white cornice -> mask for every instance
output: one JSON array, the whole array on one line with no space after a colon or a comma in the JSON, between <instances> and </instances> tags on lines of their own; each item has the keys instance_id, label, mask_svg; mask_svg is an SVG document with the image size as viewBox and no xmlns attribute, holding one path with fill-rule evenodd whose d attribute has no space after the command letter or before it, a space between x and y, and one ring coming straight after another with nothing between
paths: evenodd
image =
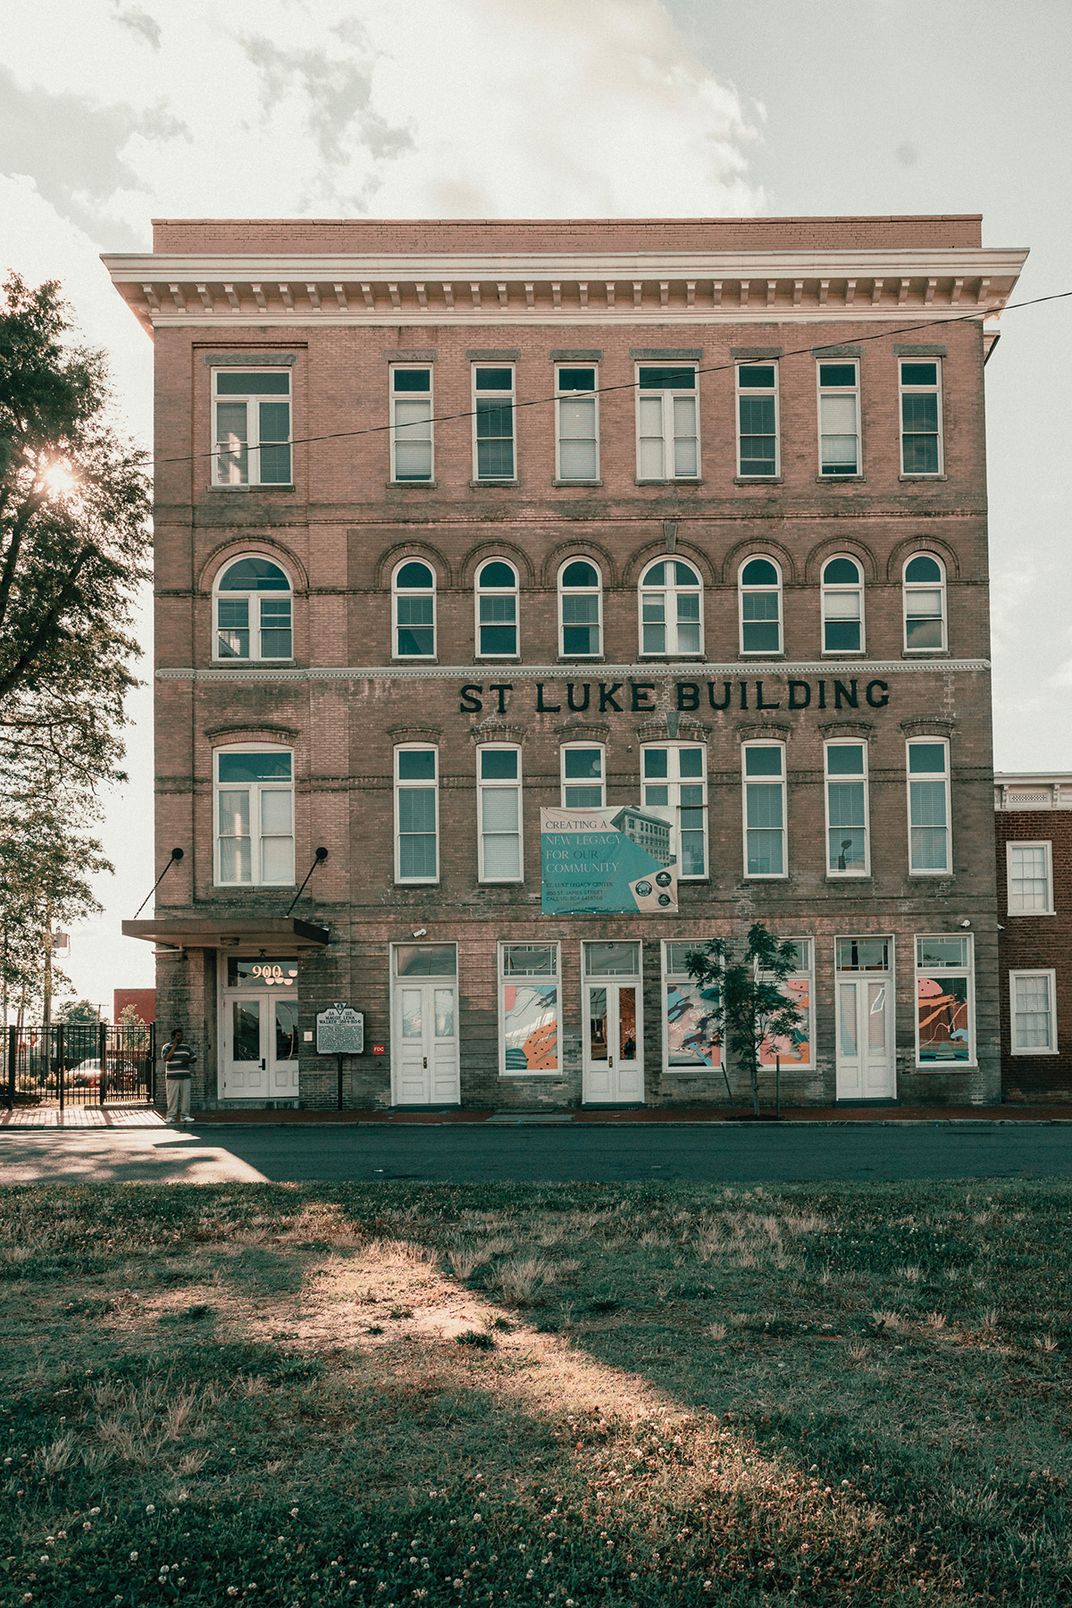
<instances>
[{"instance_id":1,"label":"white cornice","mask_svg":"<svg viewBox=\"0 0 1072 1608\"><path fill-rule=\"evenodd\" d=\"M935 675L989 672L991 665L987 659L949 659L923 662L910 661L816 661L749 663L670 663L513 665L509 663L453 666L397 665L363 667L341 666L266 669L251 667L160 667L154 672L158 681L287 683L375 681L437 681L478 680L487 685L491 678L508 683L538 680L609 681L621 677L647 681L706 680L716 676L753 680L764 677L816 676L863 679L892 674Z\"/></svg>"}]
</instances>

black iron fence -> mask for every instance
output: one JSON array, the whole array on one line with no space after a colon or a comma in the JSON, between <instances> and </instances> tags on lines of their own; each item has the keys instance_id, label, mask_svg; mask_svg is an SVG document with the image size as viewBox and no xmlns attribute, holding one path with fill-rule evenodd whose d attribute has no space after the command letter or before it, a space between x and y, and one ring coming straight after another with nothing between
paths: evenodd
<instances>
[{"instance_id":1,"label":"black iron fence","mask_svg":"<svg viewBox=\"0 0 1072 1608\"><path fill-rule=\"evenodd\" d=\"M6 1107L34 1105L93 1106L109 1103L152 1103L155 1090L155 1030L152 1025L118 1026L94 1023L7 1028L4 1089Z\"/></svg>"}]
</instances>

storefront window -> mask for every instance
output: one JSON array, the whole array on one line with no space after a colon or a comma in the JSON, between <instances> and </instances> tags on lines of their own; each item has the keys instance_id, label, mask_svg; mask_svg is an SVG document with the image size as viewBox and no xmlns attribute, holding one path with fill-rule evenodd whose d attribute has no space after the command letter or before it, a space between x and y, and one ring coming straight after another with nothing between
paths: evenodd
<instances>
[{"instance_id":1,"label":"storefront window","mask_svg":"<svg viewBox=\"0 0 1072 1608\"><path fill-rule=\"evenodd\" d=\"M921 1066L974 1063L973 982L973 941L971 936L943 935L916 939L917 1062Z\"/></svg>"},{"instance_id":2,"label":"storefront window","mask_svg":"<svg viewBox=\"0 0 1072 1608\"><path fill-rule=\"evenodd\" d=\"M500 1071L503 1075L534 1073L557 1073L560 1069L560 1002L557 944L504 944L499 944L499 965Z\"/></svg>"},{"instance_id":3,"label":"storefront window","mask_svg":"<svg viewBox=\"0 0 1072 1608\"><path fill-rule=\"evenodd\" d=\"M721 1066L721 1046L713 1016L718 1009L719 991L717 984L698 985L689 975L687 968L687 954L702 947L702 940L669 942L664 945L664 1038L667 1070L672 1071L711 1071Z\"/></svg>"},{"instance_id":4,"label":"storefront window","mask_svg":"<svg viewBox=\"0 0 1072 1608\"><path fill-rule=\"evenodd\" d=\"M784 992L800 1013L800 1019L790 1034L764 1044L760 1053L760 1065L773 1068L777 1057L782 1065L800 1069L809 1068L814 1064L814 1029L813 942L809 939L792 940L797 952L797 969L786 978Z\"/></svg>"}]
</instances>

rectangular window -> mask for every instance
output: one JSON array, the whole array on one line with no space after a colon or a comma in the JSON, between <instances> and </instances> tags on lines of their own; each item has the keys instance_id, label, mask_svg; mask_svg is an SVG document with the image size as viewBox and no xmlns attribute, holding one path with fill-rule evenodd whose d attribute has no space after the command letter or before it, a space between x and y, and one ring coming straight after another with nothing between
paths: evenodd
<instances>
[{"instance_id":1,"label":"rectangular window","mask_svg":"<svg viewBox=\"0 0 1072 1608\"><path fill-rule=\"evenodd\" d=\"M293 762L289 750L219 750L216 754L216 884L222 886L288 886L294 882Z\"/></svg>"},{"instance_id":2,"label":"rectangular window","mask_svg":"<svg viewBox=\"0 0 1072 1608\"><path fill-rule=\"evenodd\" d=\"M971 935L938 935L916 938L916 997L917 1001L916 1058L918 1066L974 1065L975 1061L973 939Z\"/></svg>"},{"instance_id":3,"label":"rectangular window","mask_svg":"<svg viewBox=\"0 0 1072 1608\"><path fill-rule=\"evenodd\" d=\"M600 809L605 807L605 750L600 744L568 744L561 747L561 803L563 808L586 809Z\"/></svg>"},{"instance_id":4,"label":"rectangular window","mask_svg":"<svg viewBox=\"0 0 1072 1608\"><path fill-rule=\"evenodd\" d=\"M1056 1018L1056 972L1052 968L1043 970L1010 972L1010 1048L1013 1055L1053 1055L1058 1053Z\"/></svg>"},{"instance_id":5,"label":"rectangular window","mask_svg":"<svg viewBox=\"0 0 1072 1608\"><path fill-rule=\"evenodd\" d=\"M940 475L943 466L941 383L941 366L938 360L900 360L901 448L902 474L914 476Z\"/></svg>"},{"instance_id":6,"label":"rectangular window","mask_svg":"<svg viewBox=\"0 0 1072 1608\"><path fill-rule=\"evenodd\" d=\"M838 972L855 972L864 971L886 973L891 971L891 960L892 940L886 937L837 938L835 948L836 968Z\"/></svg>"},{"instance_id":7,"label":"rectangular window","mask_svg":"<svg viewBox=\"0 0 1072 1608\"><path fill-rule=\"evenodd\" d=\"M1008 915L1054 915L1052 860L1052 844L1048 841L1033 842L1011 842L1007 844Z\"/></svg>"},{"instance_id":8,"label":"rectangular window","mask_svg":"<svg viewBox=\"0 0 1072 1608\"><path fill-rule=\"evenodd\" d=\"M797 952L797 967L787 976L783 992L796 1007L800 1014L797 1024L788 1035L765 1043L760 1049L760 1064L764 1067L773 1067L777 1058L783 1067L789 1067L799 1070L811 1069L814 1065L814 945L811 939L789 939L793 943Z\"/></svg>"},{"instance_id":9,"label":"rectangular window","mask_svg":"<svg viewBox=\"0 0 1072 1608\"><path fill-rule=\"evenodd\" d=\"M395 749L395 823L396 827L395 880L401 883L429 883L438 881L438 752L434 746L415 746Z\"/></svg>"},{"instance_id":10,"label":"rectangular window","mask_svg":"<svg viewBox=\"0 0 1072 1608\"><path fill-rule=\"evenodd\" d=\"M744 808L744 870L747 877L781 877L787 874L785 761L784 744L775 742L744 743L742 752Z\"/></svg>"},{"instance_id":11,"label":"rectangular window","mask_svg":"<svg viewBox=\"0 0 1072 1608\"><path fill-rule=\"evenodd\" d=\"M778 456L778 416L777 365L773 363L739 363L736 368L738 421L738 475L743 478L777 477L779 471Z\"/></svg>"},{"instance_id":12,"label":"rectangular window","mask_svg":"<svg viewBox=\"0 0 1072 1608\"><path fill-rule=\"evenodd\" d=\"M909 872L916 875L946 875L952 872L950 811L949 745L946 739L925 738L909 740L907 747L909 830Z\"/></svg>"},{"instance_id":13,"label":"rectangular window","mask_svg":"<svg viewBox=\"0 0 1072 1608\"><path fill-rule=\"evenodd\" d=\"M663 1039L666 1070L675 1073L717 1071L721 1065L721 1045L716 1022L711 1019L719 1004L719 988L715 982L700 986L689 975L687 968L688 953L703 948L703 940L669 941L663 943Z\"/></svg>"},{"instance_id":14,"label":"rectangular window","mask_svg":"<svg viewBox=\"0 0 1072 1608\"><path fill-rule=\"evenodd\" d=\"M597 372L594 367L557 366L556 371L556 478L561 481L596 481L599 476Z\"/></svg>"},{"instance_id":15,"label":"rectangular window","mask_svg":"<svg viewBox=\"0 0 1072 1608\"><path fill-rule=\"evenodd\" d=\"M674 813L678 829L679 879L684 880L706 877L707 873L707 826L706 751L703 745L644 746L642 753L642 805L669 807Z\"/></svg>"},{"instance_id":16,"label":"rectangular window","mask_svg":"<svg viewBox=\"0 0 1072 1608\"><path fill-rule=\"evenodd\" d=\"M478 779L478 874L480 882L518 882L522 880L522 796L520 747L488 744L477 749Z\"/></svg>"},{"instance_id":17,"label":"rectangular window","mask_svg":"<svg viewBox=\"0 0 1072 1608\"><path fill-rule=\"evenodd\" d=\"M825 774L827 841L827 874L831 876L866 876L870 872L869 858L867 748L864 742L836 740L825 744Z\"/></svg>"},{"instance_id":18,"label":"rectangular window","mask_svg":"<svg viewBox=\"0 0 1072 1608\"><path fill-rule=\"evenodd\" d=\"M699 457L697 393L698 386L696 365L645 364L637 366L637 421L638 437L637 478L643 482L699 477Z\"/></svg>"},{"instance_id":19,"label":"rectangular window","mask_svg":"<svg viewBox=\"0 0 1072 1608\"><path fill-rule=\"evenodd\" d=\"M430 367L392 365L390 372L390 474L393 482L427 482L433 480L433 426L432 371Z\"/></svg>"},{"instance_id":20,"label":"rectangular window","mask_svg":"<svg viewBox=\"0 0 1072 1608\"><path fill-rule=\"evenodd\" d=\"M473 371L474 399L474 479L481 481L511 480L515 478L514 402L515 371L512 365L494 366L475 365Z\"/></svg>"},{"instance_id":21,"label":"rectangular window","mask_svg":"<svg viewBox=\"0 0 1072 1608\"><path fill-rule=\"evenodd\" d=\"M291 442L291 369L241 370L228 368L212 370L212 399L214 438L213 483L219 486L288 485L292 482Z\"/></svg>"},{"instance_id":22,"label":"rectangular window","mask_svg":"<svg viewBox=\"0 0 1072 1608\"><path fill-rule=\"evenodd\" d=\"M538 1074L560 1072L561 1010L558 943L504 943L498 945L499 969L498 975L500 1075Z\"/></svg>"},{"instance_id":23,"label":"rectangular window","mask_svg":"<svg viewBox=\"0 0 1072 1608\"><path fill-rule=\"evenodd\" d=\"M817 363L820 475L833 477L860 474L860 450L859 368L856 359Z\"/></svg>"}]
</instances>

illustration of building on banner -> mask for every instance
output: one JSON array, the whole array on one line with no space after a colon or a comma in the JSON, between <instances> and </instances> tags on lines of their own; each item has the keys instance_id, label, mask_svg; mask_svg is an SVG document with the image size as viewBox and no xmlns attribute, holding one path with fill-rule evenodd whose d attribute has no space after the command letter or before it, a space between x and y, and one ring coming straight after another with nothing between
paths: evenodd
<instances>
[{"instance_id":1,"label":"illustration of building on banner","mask_svg":"<svg viewBox=\"0 0 1072 1608\"><path fill-rule=\"evenodd\" d=\"M625 806L612 816L611 825L642 850L648 853L663 867L670 865L674 858L671 848L671 824L669 820L631 806Z\"/></svg>"},{"instance_id":2,"label":"illustration of building on banner","mask_svg":"<svg viewBox=\"0 0 1072 1608\"><path fill-rule=\"evenodd\" d=\"M671 809L629 806L612 809L541 809L541 908L544 915L604 913L634 914L638 912L673 913L678 909L678 859L673 852L674 820Z\"/></svg>"}]
</instances>

